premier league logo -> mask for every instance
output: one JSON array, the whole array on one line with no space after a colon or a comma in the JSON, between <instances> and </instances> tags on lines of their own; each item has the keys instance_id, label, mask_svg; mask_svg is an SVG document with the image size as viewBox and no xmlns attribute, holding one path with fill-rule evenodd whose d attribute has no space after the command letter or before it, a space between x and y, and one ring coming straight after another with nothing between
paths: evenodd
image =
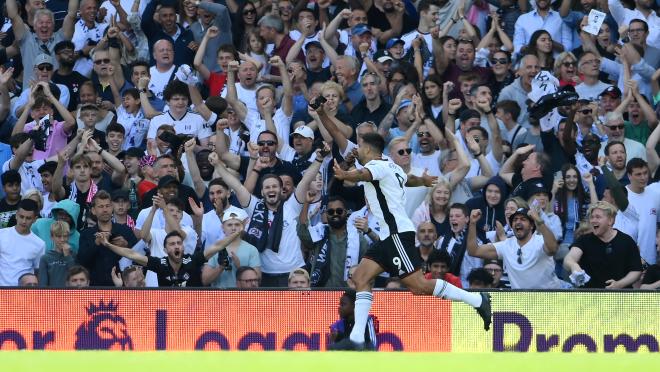
<instances>
[{"instance_id":1,"label":"premier league logo","mask_svg":"<svg viewBox=\"0 0 660 372\"><path fill-rule=\"evenodd\" d=\"M82 324L81 324L76 332L76 339L75 348L78 350L133 350L133 346L132 339L128 333L125 320L122 316L117 314L118 305L111 300L105 304L102 299L97 306L91 302L87 309L88 319Z\"/></svg>"}]
</instances>

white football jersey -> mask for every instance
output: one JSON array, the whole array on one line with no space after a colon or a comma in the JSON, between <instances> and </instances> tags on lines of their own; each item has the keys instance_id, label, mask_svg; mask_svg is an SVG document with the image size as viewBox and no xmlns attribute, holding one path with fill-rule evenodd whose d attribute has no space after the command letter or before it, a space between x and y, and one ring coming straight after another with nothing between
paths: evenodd
<instances>
[{"instance_id":1,"label":"white football jersey","mask_svg":"<svg viewBox=\"0 0 660 372\"><path fill-rule=\"evenodd\" d=\"M415 231L414 225L406 213L405 207L406 197L404 188L407 181L407 176L403 169L391 161L383 160L371 160L364 167L370 171L372 178L372 182L363 182L365 196L371 211L378 221L381 228L378 233L381 241L396 233L400 233L410 231Z\"/></svg>"}]
</instances>

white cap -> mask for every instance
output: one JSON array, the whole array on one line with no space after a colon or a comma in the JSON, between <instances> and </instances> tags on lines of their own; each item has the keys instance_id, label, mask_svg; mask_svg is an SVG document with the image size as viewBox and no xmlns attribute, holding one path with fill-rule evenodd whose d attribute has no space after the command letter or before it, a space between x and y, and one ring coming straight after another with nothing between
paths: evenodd
<instances>
[{"instance_id":1,"label":"white cap","mask_svg":"<svg viewBox=\"0 0 660 372\"><path fill-rule=\"evenodd\" d=\"M291 135L292 136L296 134L311 139L315 139L313 130L309 127L305 125L300 125L302 126L297 127Z\"/></svg>"},{"instance_id":2,"label":"white cap","mask_svg":"<svg viewBox=\"0 0 660 372\"><path fill-rule=\"evenodd\" d=\"M233 219L237 219L241 222L244 223L245 221L248 217L247 213L242 209L234 206L230 206L227 210L225 210L222 216L222 221L223 223L229 220Z\"/></svg>"}]
</instances>

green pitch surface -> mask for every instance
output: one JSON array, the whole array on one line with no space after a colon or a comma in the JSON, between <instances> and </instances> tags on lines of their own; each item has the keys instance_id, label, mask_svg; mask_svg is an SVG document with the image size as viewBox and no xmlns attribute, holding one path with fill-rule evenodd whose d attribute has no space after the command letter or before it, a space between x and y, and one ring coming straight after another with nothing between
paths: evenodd
<instances>
[{"instance_id":1,"label":"green pitch surface","mask_svg":"<svg viewBox=\"0 0 660 372\"><path fill-rule=\"evenodd\" d=\"M446 371L553 371L649 371L637 368L660 366L658 356L651 354L471 354L445 353L358 353L352 352L330 353L308 352L60 352L6 351L0 353L0 363L3 371L19 372L24 371L58 371L119 372L132 371L161 372L254 371L362 371L369 372L392 371L417 371L435 368Z\"/></svg>"}]
</instances>

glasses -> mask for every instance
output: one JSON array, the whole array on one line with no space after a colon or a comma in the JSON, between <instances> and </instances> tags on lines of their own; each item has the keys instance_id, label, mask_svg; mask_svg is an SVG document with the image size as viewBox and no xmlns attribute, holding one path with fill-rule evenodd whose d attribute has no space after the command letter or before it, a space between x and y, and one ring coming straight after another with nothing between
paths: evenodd
<instances>
[{"instance_id":1,"label":"glasses","mask_svg":"<svg viewBox=\"0 0 660 372\"><path fill-rule=\"evenodd\" d=\"M419 131L418 133L417 131L417 137L423 138L424 137L431 137L431 136L430 132L423 132Z\"/></svg>"},{"instance_id":2,"label":"glasses","mask_svg":"<svg viewBox=\"0 0 660 372\"><path fill-rule=\"evenodd\" d=\"M509 63L508 59L506 58L494 58L490 60L490 63L493 65L500 64L504 65Z\"/></svg>"},{"instance_id":3,"label":"glasses","mask_svg":"<svg viewBox=\"0 0 660 372\"><path fill-rule=\"evenodd\" d=\"M607 127L611 130L623 130L625 126L623 125L625 124L620 124L616 125L608 125Z\"/></svg>"},{"instance_id":4,"label":"glasses","mask_svg":"<svg viewBox=\"0 0 660 372\"><path fill-rule=\"evenodd\" d=\"M276 142L271 140L267 140L269 141L259 141L258 140L257 145L262 147L265 146L272 146L276 145Z\"/></svg>"},{"instance_id":5,"label":"glasses","mask_svg":"<svg viewBox=\"0 0 660 372\"><path fill-rule=\"evenodd\" d=\"M518 255L517 260L518 264L522 264L522 251L520 247L519 247L517 251L517 257Z\"/></svg>"},{"instance_id":6,"label":"glasses","mask_svg":"<svg viewBox=\"0 0 660 372\"><path fill-rule=\"evenodd\" d=\"M246 9L248 10L244 10L242 14L245 15L256 14L256 9Z\"/></svg>"},{"instance_id":7,"label":"glasses","mask_svg":"<svg viewBox=\"0 0 660 372\"><path fill-rule=\"evenodd\" d=\"M574 67L576 66L576 62L572 61L567 61L562 63L562 65L565 67Z\"/></svg>"},{"instance_id":8,"label":"glasses","mask_svg":"<svg viewBox=\"0 0 660 372\"><path fill-rule=\"evenodd\" d=\"M584 115L590 115L592 114L592 110L590 109L582 109L584 110L579 110L577 111Z\"/></svg>"},{"instance_id":9,"label":"glasses","mask_svg":"<svg viewBox=\"0 0 660 372\"><path fill-rule=\"evenodd\" d=\"M646 30L642 28L638 29L629 29L628 31L629 35L631 33L642 33L646 32Z\"/></svg>"},{"instance_id":10,"label":"glasses","mask_svg":"<svg viewBox=\"0 0 660 372\"><path fill-rule=\"evenodd\" d=\"M397 151L398 155L403 156L404 154L406 155L410 155L412 151L412 148L407 148L405 149L401 149Z\"/></svg>"},{"instance_id":11,"label":"glasses","mask_svg":"<svg viewBox=\"0 0 660 372\"><path fill-rule=\"evenodd\" d=\"M94 61L94 64L99 65L104 64L108 64L112 61L110 59L106 58L105 59L101 59L97 60Z\"/></svg>"},{"instance_id":12,"label":"glasses","mask_svg":"<svg viewBox=\"0 0 660 372\"><path fill-rule=\"evenodd\" d=\"M342 208L337 208L335 209L327 209L326 211L328 215L329 216L333 216L335 215L340 216L344 214L345 210Z\"/></svg>"},{"instance_id":13,"label":"glasses","mask_svg":"<svg viewBox=\"0 0 660 372\"><path fill-rule=\"evenodd\" d=\"M53 66L48 64L44 64L37 66L37 68L40 71L51 71L53 70Z\"/></svg>"}]
</instances>

